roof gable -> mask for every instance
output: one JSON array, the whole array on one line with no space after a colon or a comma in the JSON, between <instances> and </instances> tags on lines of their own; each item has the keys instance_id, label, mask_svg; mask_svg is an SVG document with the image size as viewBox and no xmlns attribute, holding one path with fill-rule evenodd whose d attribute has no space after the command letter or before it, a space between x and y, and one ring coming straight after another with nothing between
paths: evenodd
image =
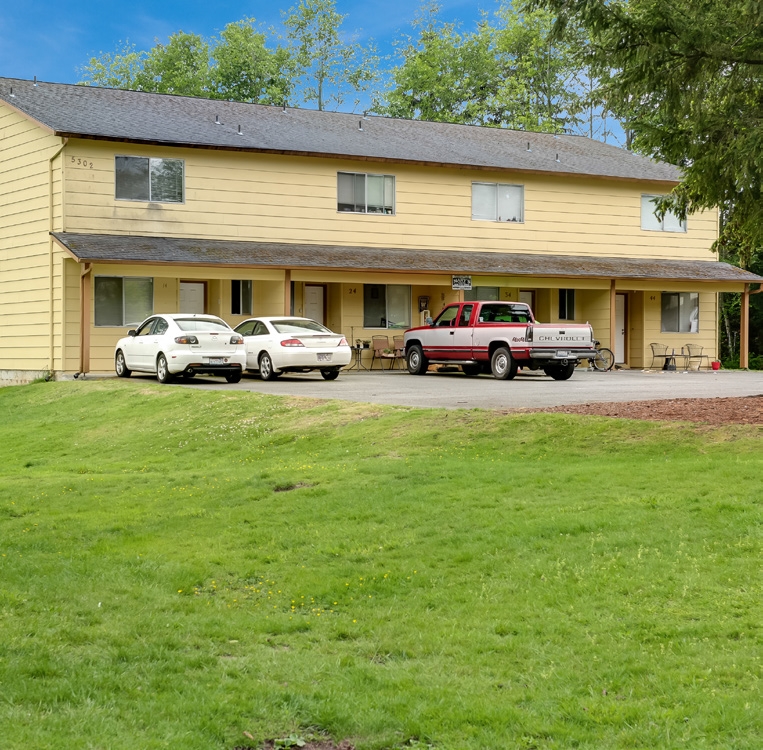
<instances>
[{"instance_id":1,"label":"roof gable","mask_svg":"<svg viewBox=\"0 0 763 750\"><path fill-rule=\"evenodd\" d=\"M611 145L579 136L512 131L505 129L364 116L352 114L288 108L66 84L59 84L0 78L0 100L60 136L192 147L226 149L438 165L456 167L615 178L645 181L678 182L681 174L675 166L654 161Z\"/></svg>"}]
</instances>

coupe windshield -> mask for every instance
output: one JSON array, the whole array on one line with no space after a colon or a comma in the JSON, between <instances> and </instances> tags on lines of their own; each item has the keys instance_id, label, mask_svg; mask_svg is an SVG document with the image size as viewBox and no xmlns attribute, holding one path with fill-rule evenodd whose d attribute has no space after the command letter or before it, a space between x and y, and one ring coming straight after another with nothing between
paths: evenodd
<instances>
[{"instance_id":1,"label":"coupe windshield","mask_svg":"<svg viewBox=\"0 0 763 750\"><path fill-rule=\"evenodd\" d=\"M332 333L329 329L315 321L310 320L290 319L285 319L281 320L276 320L272 321L272 325L278 333L285 334L290 334L319 333L323 334Z\"/></svg>"}]
</instances>

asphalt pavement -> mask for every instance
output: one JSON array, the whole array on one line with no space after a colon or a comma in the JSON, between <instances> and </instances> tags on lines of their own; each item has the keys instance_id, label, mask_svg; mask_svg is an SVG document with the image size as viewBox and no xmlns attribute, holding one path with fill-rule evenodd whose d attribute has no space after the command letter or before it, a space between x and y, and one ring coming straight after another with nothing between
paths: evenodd
<instances>
[{"instance_id":1,"label":"asphalt pavement","mask_svg":"<svg viewBox=\"0 0 763 750\"><path fill-rule=\"evenodd\" d=\"M228 384L220 378L198 376L190 381L176 381L178 387L205 389L241 390L282 395L430 408L473 409L505 409L543 407L585 403L682 398L706 398L763 395L763 371L667 371L615 370L605 373L578 369L568 381L556 381L539 372L520 372L513 381L499 381L487 375L470 378L459 372L447 373L431 372L423 376L413 376L404 371L352 371L342 371L337 381L324 381L319 373L285 374L274 381L264 382L254 375L245 375L239 384Z\"/></svg>"}]
</instances>

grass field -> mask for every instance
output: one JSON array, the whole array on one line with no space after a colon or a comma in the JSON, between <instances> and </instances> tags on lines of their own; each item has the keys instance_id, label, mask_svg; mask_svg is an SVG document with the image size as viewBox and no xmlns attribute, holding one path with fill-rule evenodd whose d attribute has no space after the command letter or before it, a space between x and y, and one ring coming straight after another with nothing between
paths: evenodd
<instances>
[{"instance_id":1,"label":"grass field","mask_svg":"<svg viewBox=\"0 0 763 750\"><path fill-rule=\"evenodd\" d=\"M763 444L759 427L710 428L551 414L507 416L477 411L444 412L279 398L237 391L203 392L135 380L44 384L0 389L0 749L232 750L286 737L350 739L358 749L429 748L448 750L519 748L760 748L763 711L761 696L761 520Z\"/></svg>"}]
</instances>

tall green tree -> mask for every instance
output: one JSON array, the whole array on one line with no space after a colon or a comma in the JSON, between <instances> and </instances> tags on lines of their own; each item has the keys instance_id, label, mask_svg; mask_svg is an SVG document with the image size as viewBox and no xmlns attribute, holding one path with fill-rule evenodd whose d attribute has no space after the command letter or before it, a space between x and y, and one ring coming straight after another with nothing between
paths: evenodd
<instances>
[{"instance_id":1,"label":"tall green tree","mask_svg":"<svg viewBox=\"0 0 763 750\"><path fill-rule=\"evenodd\" d=\"M211 53L214 63L211 73L211 81L215 96L225 99L266 104L283 104L289 101L293 88L294 61L289 51L282 46L270 51L265 35L255 30L255 19L248 18L228 24L214 41Z\"/></svg>"},{"instance_id":2,"label":"tall green tree","mask_svg":"<svg viewBox=\"0 0 763 750\"><path fill-rule=\"evenodd\" d=\"M368 44L365 51L358 43L344 40L341 28L346 16L337 12L335 0L300 0L299 4L285 13L283 22L287 29L287 36L292 46L296 75L300 83L301 96L306 103L314 102L319 110L341 107L348 95L355 96L355 107L362 93L368 90L375 78L378 61L373 44Z\"/></svg>"},{"instance_id":3,"label":"tall green tree","mask_svg":"<svg viewBox=\"0 0 763 750\"><path fill-rule=\"evenodd\" d=\"M409 37L401 52L403 63L392 71L392 85L379 109L392 116L498 126L537 131L560 132L576 125L582 101L579 93L571 84L578 65L573 42L552 38L553 17L545 11L519 13L509 3L501 5L492 20L484 16L474 32L463 33L453 24L439 22L439 5L429 2L413 25L419 37Z\"/></svg>"},{"instance_id":4,"label":"tall green tree","mask_svg":"<svg viewBox=\"0 0 763 750\"><path fill-rule=\"evenodd\" d=\"M403 63L392 70L392 84L383 101L376 104L374 109L392 117L469 124L486 124L486 101L494 95L498 71L497 61L491 51L489 35L461 33L455 24L441 22L438 17L440 7L435 3L426 4L412 25L419 37L408 36L400 45Z\"/></svg>"},{"instance_id":5,"label":"tall green tree","mask_svg":"<svg viewBox=\"0 0 763 750\"><path fill-rule=\"evenodd\" d=\"M180 94L190 96L207 96L211 91L210 50L209 43L198 35L179 31L170 36L166 44L157 43L146 55L142 69L137 75L137 82L141 90L170 94Z\"/></svg>"},{"instance_id":6,"label":"tall green tree","mask_svg":"<svg viewBox=\"0 0 763 750\"><path fill-rule=\"evenodd\" d=\"M661 205L682 214L717 206L723 220L716 248L724 259L735 260L744 267L750 266L763 249L763 197L760 190L763 167L763 4L758 0L676 0L669 2L638 0L525 0L524 8L535 9L541 7L557 15L555 33L560 39L570 27L582 27L590 34L595 65L607 103L633 133L633 149L681 166L685 175L681 183Z\"/></svg>"},{"instance_id":7,"label":"tall green tree","mask_svg":"<svg viewBox=\"0 0 763 750\"><path fill-rule=\"evenodd\" d=\"M180 31L170 36L166 44L157 42L149 51L138 51L130 43L121 44L115 53L102 53L84 66L82 83L136 90L271 104L287 103L293 88L294 65L289 51L281 47L271 50L263 33L256 31L254 19L248 18L227 25L218 37L207 40L200 36Z\"/></svg>"},{"instance_id":8,"label":"tall green tree","mask_svg":"<svg viewBox=\"0 0 763 750\"><path fill-rule=\"evenodd\" d=\"M148 53L142 50L138 50L128 41L122 42L120 41L115 52L102 52L96 57L91 58L81 69L83 77L80 83L105 87L138 90L137 77L142 71Z\"/></svg>"}]
</instances>

